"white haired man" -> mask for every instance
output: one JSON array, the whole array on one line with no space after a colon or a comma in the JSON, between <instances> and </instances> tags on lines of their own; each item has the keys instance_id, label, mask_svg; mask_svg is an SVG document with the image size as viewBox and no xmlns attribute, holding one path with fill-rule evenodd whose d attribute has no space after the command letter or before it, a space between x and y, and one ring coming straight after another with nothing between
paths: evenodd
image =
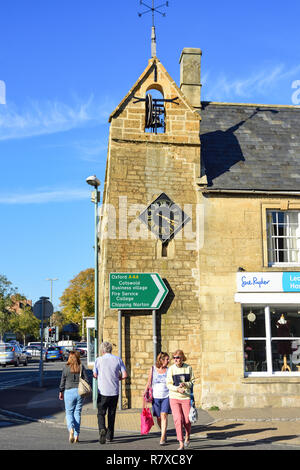
<instances>
[{"instance_id":1,"label":"white haired man","mask_svg":"<svg viewBox=\"0 0 300 470\"><path fill-rule=\"evenodd\" d=\"M127 374L125 366L121 358L112 354L112 344L108 342L103 342L100 347L100 352L102 355L96 359L94 366L93 373L94 377L98 379L98 397L97 401L98 415L98 424L100 440L100 444L105 444L107 441L112 442L114 435L114 431L115 417L119 393L119 381L127 378ZM108 427L105 426L105 416L107 412Z\"/></svg>"}]
</instances>

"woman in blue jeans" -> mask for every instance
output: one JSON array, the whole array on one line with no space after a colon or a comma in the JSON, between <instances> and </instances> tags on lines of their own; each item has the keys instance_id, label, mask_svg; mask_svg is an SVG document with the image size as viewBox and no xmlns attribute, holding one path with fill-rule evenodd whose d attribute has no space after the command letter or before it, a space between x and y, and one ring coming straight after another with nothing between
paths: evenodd
<instances>
[{"instance_id":1,"label":"woman in blue jeans","mask_svg":"<svg viewBox=\"0 0 300 470\"><path fill-rule=\"evenodd\" d=\"M81 414L84 398L81 397L78 392L78 388L80 372L80 368L82 368L82 377L88 381L86 370L82 364L81 366L80 356L78 352L71 351L67 362L62 372L61 380L59 390L59 399L65 401L66 420L69 433L69 443L78 443L80 430Z\"/></svg>"}]
</instances>

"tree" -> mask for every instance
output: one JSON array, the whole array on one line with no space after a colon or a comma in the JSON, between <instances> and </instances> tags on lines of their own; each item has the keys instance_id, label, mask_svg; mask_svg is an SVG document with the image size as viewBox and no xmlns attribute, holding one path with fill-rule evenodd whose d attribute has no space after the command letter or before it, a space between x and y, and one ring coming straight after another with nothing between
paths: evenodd
<instances>
[{"instance_id":1,"label":"tree","mask_svg":"<svg viewBox=\"0 0 300 470\"><path fill-rule=\"evenodd\" d=\"M26 304L26 298L19 294L14 295L14 300L24 301L23 303L24 307L22 308L22 312L17 314L15 313L12 314L10 319L9 326L10 330L19 335L23 337L23 343L26 344L26 335L32 335L38 338L40 326L40 322L34 315L30 306Z\"/></svg>"},{"instance_id":2,"label":"tree","mask_svg":"<svg viewBox=\"0 0 300 470\"><path fill-rule=\"evenodd\" d=\"M5 332L9 331L11 315L12 315L11 311L9 310L12 305L12 301L11 297L16 293L16 289L12 287L12 283L9 281L5 275L0 275L0 335L1 339Z\"/></svg>"},{"instance_id":3,"label":"tree","mask_svg":"<svg viewBox=\"0 0 300 470\"><path fill-rule=\"evenodd\" d=\"M70 281L70 285L65 290L60 298L60 304L62 312L67 322L73 322L81 325L83 315L84 316L94 316L94 297L95 293L94 284L94 268L89 268L82 271Z\"/></svg>"},{"instance_id":4,"label":"tree","mask_svg":"<svg viewBox=\"0 0 300 470\"><path fill-rule=\"evenodd\" d=\"M60 310L54 312L51 318L52 325L58 326L61 330L66 321L66 320L65 316Z\"/></svg>"}]
</instances>

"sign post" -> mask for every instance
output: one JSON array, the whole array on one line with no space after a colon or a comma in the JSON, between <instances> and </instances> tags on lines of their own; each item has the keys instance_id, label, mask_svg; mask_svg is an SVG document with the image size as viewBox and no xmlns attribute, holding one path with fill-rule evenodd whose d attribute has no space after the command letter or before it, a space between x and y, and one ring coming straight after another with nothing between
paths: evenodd
<instances>
[{"instance_id":1,"label":"sign post","mask_svg":"<svg viewBox=\"0 0 300 470\"><path fill-rule=\"evenodd\" d=\"M39 376L39 386L42 387L43 385L43 348L44 326L44 320L51 316L53 313L53 306L48 297L40 297L39 301L36 302L33 307L33 312L37 319L41 320L41 349L40 353Z\"/></svg>"},{"instance_id":2,"label":"sign post","mask_svg":"<svg viewBox=\"0 0 300 470\"><path fill-rule=\"evenodd\" d=\"M118 312L118 340L119 338L118 351L119 357L122 357L122 312L120 309ZM119 383L119 410L122 410L122 380L120 380Z\"/></svg>"},{"instance_id":3,"label":"sign post","mask_svg":"<svg viewBox=\"0 0 300 470\"><path fill-rule=\"evenodd\" d=\"M110 303L110 308L118 310L119 357L122 357L122 310L152 310L153 347L153 356L155 364L157 353L156 316L156 312L161 306L168 293L168 289L159 274L155 273L110 273L109 283ZM122 410L122 384L120 380L119 389L119 409Z\"/></svg>"},{"instance_id":4,"label":"sign post","mask_svg":"<svg viewBox=\"0 0 300 470\"><path fill-rule=\"evenodd\" d=\"M152 310L152 322L153 340L153 364L155 364L157 355L157 336L156 331L157 333L156 318L156 310Z\"/></svg>"}]
</instances>

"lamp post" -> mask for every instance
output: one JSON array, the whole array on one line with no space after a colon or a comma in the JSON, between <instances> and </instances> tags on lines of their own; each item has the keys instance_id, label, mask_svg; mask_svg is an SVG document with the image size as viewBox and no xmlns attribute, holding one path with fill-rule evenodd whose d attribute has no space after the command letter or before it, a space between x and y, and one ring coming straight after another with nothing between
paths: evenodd
<instances>
[{"instance_id":1,"label":"lamp post","mask_svg":"<svg viewBox=\"0 0 300 470\"><path fill-rule=\"evenodd\" d=\"M93 176L89 176L85 181L94 188L91 199L95 206L95 248L94 246L95 254L95 273L94 277L95 281L95 297L94 318L95 326L94 349L94 357L96 361L98 354L98 235L97 231L98 225L98 204L100 201L100 191L98 191L98 187L100 186L100 182L94 174ZM98 390L97 379L93 378L93 404L94 408L97 408L97 404Z\"/></svg>"},{"instance_id":2,"label":"lamp post","mask_svg":"<svg viewBox=\"0 0 300 470\"><path fill-rule=\"evenodd\" d=\"M58 278L47 278L46 281L50 281L50 301L53 305L52 299L53 287L53 282L58 280ZM52 326L52 319L50 316L50 326Z\"/></svg>"}]
</instances>

